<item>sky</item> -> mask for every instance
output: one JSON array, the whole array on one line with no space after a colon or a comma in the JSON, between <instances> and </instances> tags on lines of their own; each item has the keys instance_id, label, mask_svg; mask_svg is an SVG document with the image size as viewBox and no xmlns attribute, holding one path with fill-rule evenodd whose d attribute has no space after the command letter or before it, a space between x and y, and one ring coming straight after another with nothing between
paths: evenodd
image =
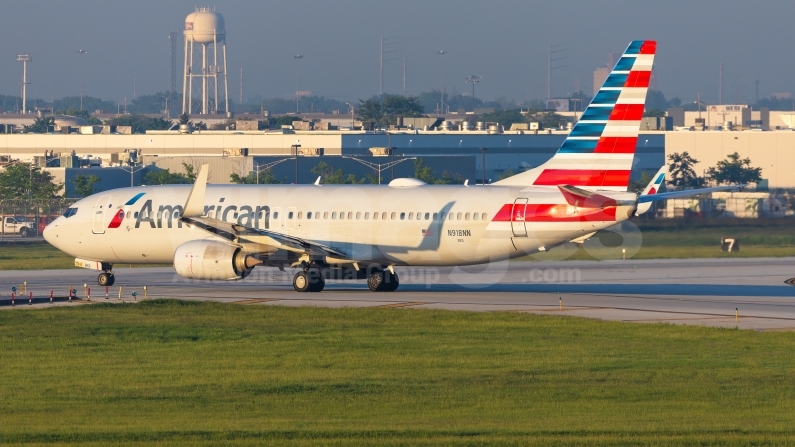
<instances>
[{"instance_id":1,"label":"sky","mask_svg":"<svg viewBox=\"0 0 795 447\"><path fill-rule=\"evenodd\" d=\"M230 99L238 100L242 67L244 96L293 97L298 72L301 90L341 100L368 98L379 91L379 42L382 35L391 42L384 66L384 92L403 93L403 57L406 57L408 95L441 88L462 93L472 88L464 82L468 75L482 76L475 96L488 100L500 97L521 101L546 97L548 44L564 50L552 77L552 96L563 96L578 88L592 94L593 70L606 64L608 52L621 53L630 40L651 39L659 41L654 70L656 85L668 98L679 96L685 103L694 101L698 92L706 103L718 101L719 65L723 63L723 103L754 102L755 81L759 81L759 96L795 91L795 59L788 49L795 40L795 1L680 0L546 1L495 0L491 2L469 0L309 1L294 2L217 0L208 5L224 16L226 24ZM195 2L179 0L72 0L63 2L4 0L0 24L0 94L21 95L22 62L16 61L16 54L30 53L28 96L46 99L80 95L81 71L84 94L118 102L139 95L169 90L171 74L169 32L182 30L185 17L194 10ZM182 35L178 43L178 90L182 90ZM297 53L305 56L299 62L292 57Z\"/></svg>"}]
</instances>

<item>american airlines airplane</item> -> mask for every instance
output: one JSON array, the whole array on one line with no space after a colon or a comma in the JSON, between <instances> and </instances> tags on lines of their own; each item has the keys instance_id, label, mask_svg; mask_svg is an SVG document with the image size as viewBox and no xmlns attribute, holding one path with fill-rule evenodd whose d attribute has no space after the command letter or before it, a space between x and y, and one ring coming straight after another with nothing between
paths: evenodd
<instances>
[{"instance_id":1,"label":"american airlines airplane","mask_svg":"<svg viewBox=\"0 0 795 447\"><path fill-rule=\"evenodd\" d=\"M396 179L384 185L208 185L208 166L201 167L194 185L147 186L118 189L95 194L77 202L43 231L46 241L76 258L76 265L101 271L97 281L103 286L114 284L113 264L172 264L179 275L190 279L233 280L245 278L257 265L298 268L292 283L297 292L322 292L327 278L355 280L365 279L371 291L395 291L400 283L395 266L460 266L501 261L545 251L570 241L584 241L597 232L648 210L653 201L728 188L658 193L665 174L663 169L639 197L627 189L656 48L655 41L632 41L557 153L545 164L490 185L428 185L416 179Z\"/></svg>"}]
</instances>

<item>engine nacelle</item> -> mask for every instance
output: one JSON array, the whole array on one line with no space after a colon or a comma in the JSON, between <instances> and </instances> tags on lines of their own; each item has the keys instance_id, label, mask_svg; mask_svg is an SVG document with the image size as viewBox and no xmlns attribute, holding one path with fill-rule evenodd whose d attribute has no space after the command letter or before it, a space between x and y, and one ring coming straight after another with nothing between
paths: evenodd
<instances>
[{"instance_id":1,"label":"engine nacelle","mask_svg":"<svg viewBox=\"0 0 795 447\"><path fill-rule=\"evenodd\" d=\"M184 243L177 248L174 257L174 268L180 276L192 279L217 280L235 280L245 278L257 264L261 263L261 261L242 252L241 248L217 241L203 240L195 240Z\"/></svg>"}]
</instances>

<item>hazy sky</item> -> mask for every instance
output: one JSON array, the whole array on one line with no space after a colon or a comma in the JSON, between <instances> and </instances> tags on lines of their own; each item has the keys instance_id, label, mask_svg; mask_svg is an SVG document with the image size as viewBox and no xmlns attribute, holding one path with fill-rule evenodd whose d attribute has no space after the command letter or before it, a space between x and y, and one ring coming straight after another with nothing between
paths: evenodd
<instances>
[{"instance_id":1,"label":"hazy sky","mask_svg":"<svg viewBox=\"0 0 795 447\"><path fill-rule=\"evenodd\" d=\"M462 92L470 90L463 80L470 73L484 77L475 94L487 100L500 96L521 100L546 96L547 44L565 43L565 67L553 72L553 96L571 93L578 79L581 90L592 92L592 70L606 63L608 51L621 52L632 39L658 39L655 72L658 86L668 97L679 96L685 101L693 101L698 90L708 102L717 101L719 63L723 62L723 102L754 101L754 80L760 80L760 96L795 90L795 58L790 50L795 39L795 1L657 0L576 1L458 0L454 1L414 0L321 2L249 1L216 0L213 5L226 19L230 99L239 98L239 68L244 69L244 96L289 97L295 90L296 61L291 56L301 53L301 89L338 99L366 98L378 92L379 36L394 37L397 60L385 62L385 92L402 93L402 56L407 58L409 95L440 87L440 49L450 52L443 56L445 87ZM182 29L185 16L194 10L194 1L130 0L29 1L3 0L0 27L0 94L20 94L22 63L16 61L16 53L30 53L33 60L29 65L29 97L46 98L80 94L80 63L84 64L84 94L116 101L133 96L133 71L137 80L137 95L168 90L170 83L170 44L166 33ZM178 91L181 87L182 40L178 46ZM85 56L76 53L77 49L89 51Z\"/></svg>"}]
</instances>

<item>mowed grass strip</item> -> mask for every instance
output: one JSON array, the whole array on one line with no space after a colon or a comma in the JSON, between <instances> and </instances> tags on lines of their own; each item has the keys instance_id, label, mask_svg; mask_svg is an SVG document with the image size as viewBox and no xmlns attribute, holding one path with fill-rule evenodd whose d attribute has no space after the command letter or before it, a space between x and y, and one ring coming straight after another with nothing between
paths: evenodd
<instances>
[{"instance_id":1,"label":"mowed grass strip","mask_svg":"<svg viewBox=\"0 0 795 447\"><path fill-rule=\"evenodd\" d=\"M266 442L297 445L461 445L594 444L609 445L668 444L787 444L795 437L795 335L671 325L632 324L516 313L479 313L407 309L334 309L245 306L163 300L130 305L101 305L3 311L0 317L0 358L2 362L0 435L4 444L62 445L151 444L164 445L254 445Z\"/></svg>"}]
</instances>

